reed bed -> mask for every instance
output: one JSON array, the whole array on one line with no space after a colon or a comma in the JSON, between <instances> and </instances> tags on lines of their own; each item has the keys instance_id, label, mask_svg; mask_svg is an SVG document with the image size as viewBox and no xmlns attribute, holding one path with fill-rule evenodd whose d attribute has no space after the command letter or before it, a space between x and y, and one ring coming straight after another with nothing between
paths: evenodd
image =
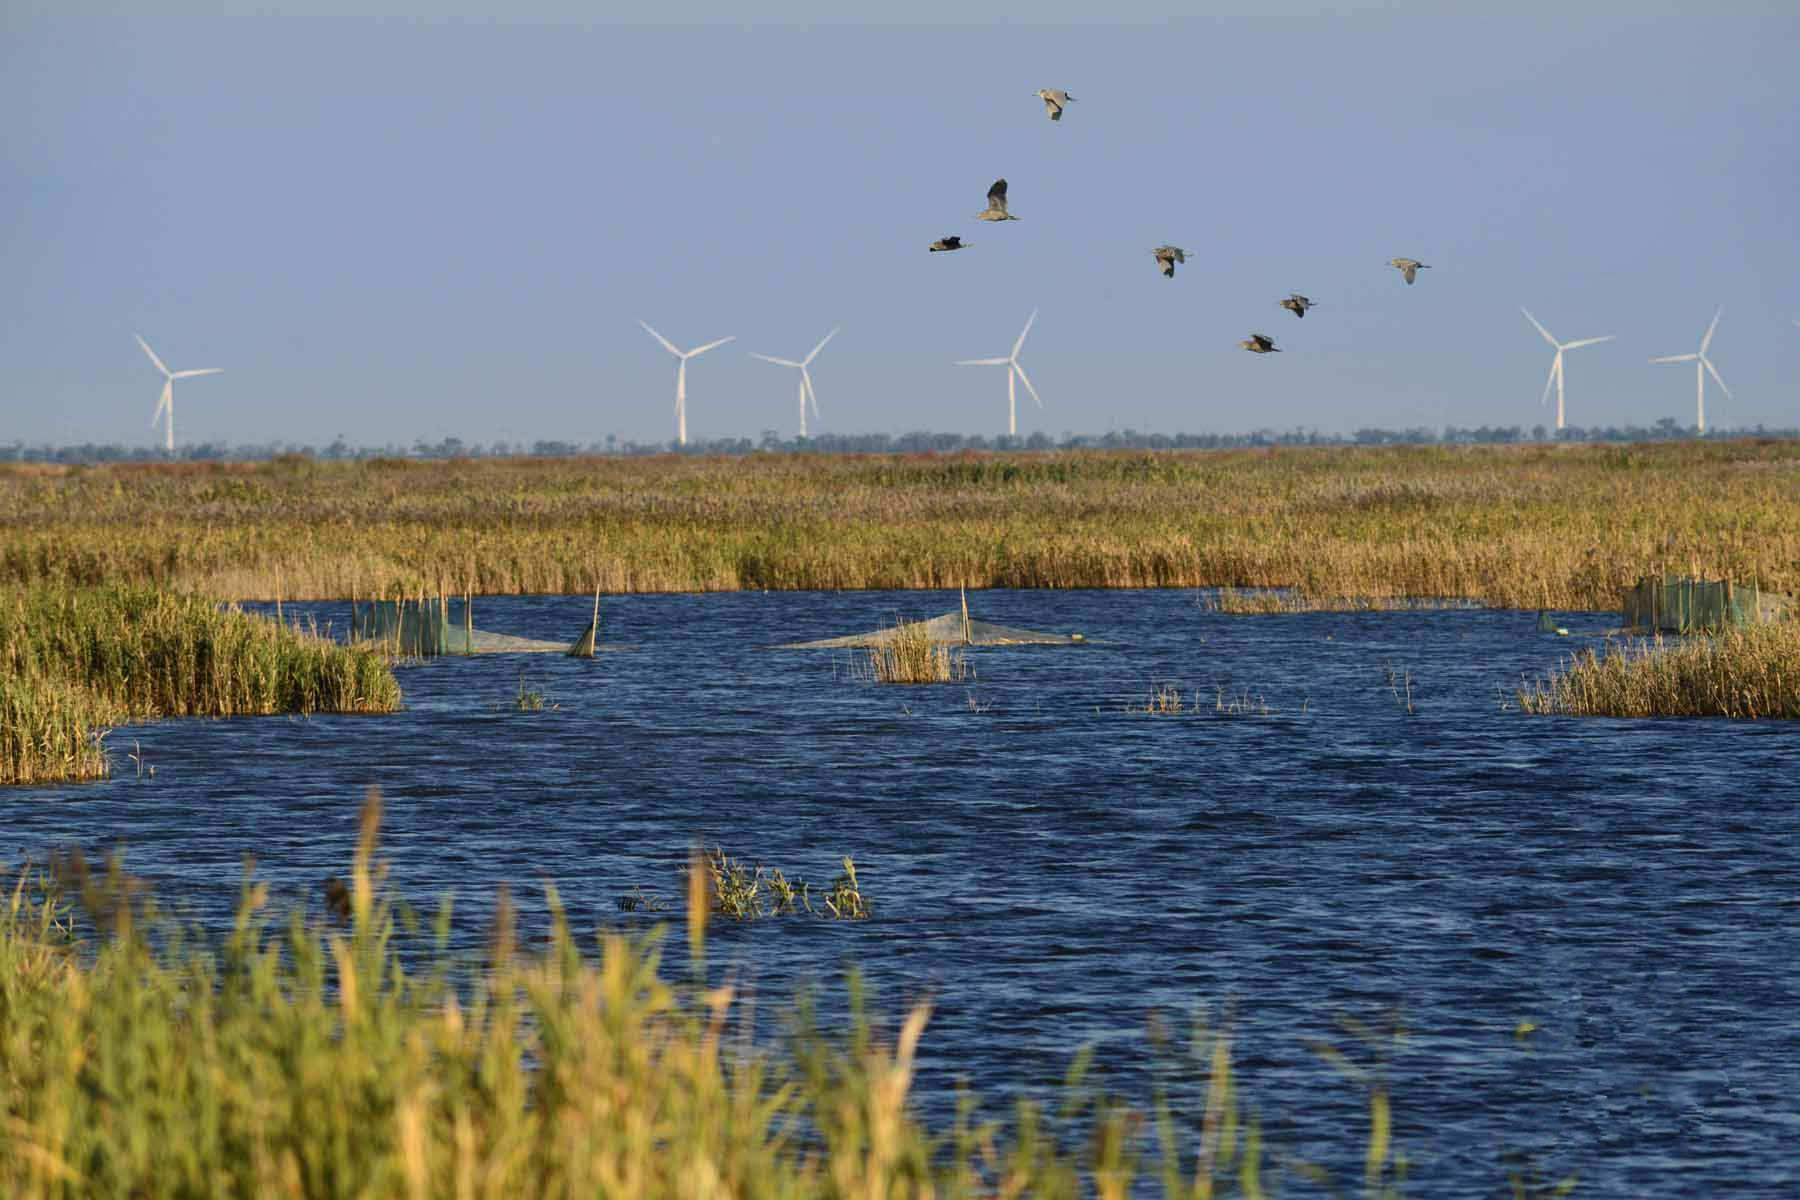
<instances>
[{"instance_id":1,"label":"reed bed","mask_svg":"<svg viewBox=\"0 0 1800 1200\"><path fill-rule=\"evenodd\" d=\"M1326 1170L1264 1143L1259 1120L1240 1103L1228 1029L1199 1029L1180 1055L1178 1086L1134 1107L1090 1083L1091 1053L1076 1056L1059 1110L1021 1101L1009 1120L978 1120L973 1099L944 1127L923 1123L908 1099L931 1006L916 1005L889 1036L866 1016L852 984L848 1031L822 1034L801 1004L784 1050L763 1049L750 1035L752 1000L733 987L671 981L661 969L661 935L603 934L592 959L575 943L552 890L550 934L538 950L521 950L503 894L485 968L472 978L444 953L448 914L438 920L438 961L412 969L399 951L411 935L375 857L379 804L371 797L338 920L269 917L267 886L246 880L234 930L219 945L177 934L120 872L49 875L24 870L0 905L0 1192L17 1200L180 1195L470 1197L534 1196L713 1197L1126 1197L1160 1181L1164 1196L1272 1195L1294 1176L1334 1186ZM1324 1047L1366 1097L1367 1153L1345 1192L1397 1196L1405 1165L1392 1140L1391 1100L1377 1061Z\"/></svg>"},{"instance_id":2,"label":"reed bed","mask_svg":"<svg viewBox=\"0 0 1800 1200\"><path fill-rule=\"evenodd\" d=\"M366 597L404 592L550 593L945 587L1287 589L1307 599L1445 597L1510 608L1610 609L1637 575L1665 571L1753 581L1774 591L1800 592L1800 443L1746 440L1617 446L1427 447L868 456L319 462L0 468L0 520L8 529L0 579L153 584L235 599Z\"/></svg>"},{"instance_id":3,"label":"reed bed","mask_svg":"<svg viewBox=\"0 0 1800 1200\"><path fill-rule=\"evenodd\" d=\"M920 623L897 624L890 636L870 647L867 665L869 678L882 683L918 684L965 681L970 676L966 657L961 650L953 651L946 645L933 642L927 629Z\"/></svg>"},{"instance_id":4,"label":"reed bed","mask_svg":"<svg viewBox=\"0 0 1800 1200\"><path fill-rule=\"evenodd\" d=\"M1589 649L1572 657L1561 670L1524 686L1516 698L1526 713L1631 717L1724 717L1738 719L1800 719L1800 620L1730 628L1720 633L1665 642L1662 638L1611 645L1602 653Z\"/></svg>"},{"instance_id":5,"label":"reed bed","mask_svg":"<svg viewBox=\"0 0 1800 1200\"><path fill-rule=\"evenodd\" d=\"M812 885L800 876L788 877L782 870L745 862L716 847L690 863L690 872L700 873L699 885L705 889L709 911L735 920L751 921L773 916L804 914L842 920L867 920L872 910L861 892L854 860L847 856L841 859L842 870L829 886L815 893Z\"/></svg>"},{"instance_id":6,"label":"reed bed","mask_svg":"<svg viewBox=\"0 0 1800 1200\"><path fill-rule=\"evenodd\" d=\"M176 595L136 586L82 588L38 582L27 586L0 586L0 703L7 718L0 732L0 784L104 777L109 771L99 730L122 721L167 716L229 716L282 713L394 711L400 704L399 687L387 665L371 653L248 614L225 610L201 597Z\"/></svg>"}]
</instances>

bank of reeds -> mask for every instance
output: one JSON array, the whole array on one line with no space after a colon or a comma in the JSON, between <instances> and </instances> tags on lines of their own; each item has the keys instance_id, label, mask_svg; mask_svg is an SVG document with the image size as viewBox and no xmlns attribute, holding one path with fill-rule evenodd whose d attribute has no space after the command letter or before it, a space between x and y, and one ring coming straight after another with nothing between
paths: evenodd
<instances>
[{"instance_id":1,"label":"bank of reeds","mask_svg":"<svg viewBox=\"0 0 1800 1200\"><path fill-rule=\"evenodd\" d=\"M108 773L98 731L120 721L170 716L233 716L281 713L393 711L401 696L392 672L373 654L258 617L222 608L207 599L136 586L80 587L39 583L26 586L0 586L0 694L7 718L0 736L0 784L101 777Z\"/></svg>"},{"instance_id":2,"label":"bank of reeds","mask_svg":"<svg viewBox=\"0 0 1800 1200\"><path fill-rule=\"evenodd\" d=\"M1800 445L1746 441L1616 446L1427 447L875 456L656 457L631 459L318 462L0 468L0 579L151 583L235 599L367 597L401 592L552 593L947 587L1288 589L1307 600L1448 597L1513 608L1610 609L1637 576L1667 572L1751 580L1774 591L1800 593Z\"/></svg>"},{"instance_id":3,"label":"bank of reeds","mask_svg":"<svg viewBox=\"0 0 1800 1200\"><path fill-rule=\"evenodd\" d=\"M0 1194L19 1200L130 1196L436 1196L795 1197L1127 1197L1142 1175L1169 1196L1271 1195L1287 1171L1330 1182L1324 1171L1271 1151L1238 1095L1227 1029L1198 1033L1181 1060L1182 1090L1132 1107L1089 1082L1089 1054L1078 1056L1059 1112L1021 1101L1010 1121L977 1121L968 1107L944 1127L921 1121L910 1101L916 1053L928 1031L930 1004L914 1006L891 1036L880 1035L852 989L848 1032L822 1034L800 1006L784 1051L760 1046L749 1034L751 1000L733 988L671 982L661 971L660 935L603 934L594 960L577 947L551 891L552 927L540 950L521 950L503 894L485 968L473 979L446 954L447 914L438 922L438 960L410 968L399 951L407 935L374 856L379 809L372 797L343 901L343 920L270 917L267 886L246 880L234 930L214 949L202 937L178 937L120 873L64 872L68 893L28 870L0 901ZM1367 1102L1367 1152L1350 1192L1387 1197L1400 1179L1385 1081L1358 1067Z\"/></svg>"},{"instance_id":4,"label":"bank of reeds","mask_svg":"<svg viewBox=\"0 0 1800 1200\"><path fill-rule=\"evenodd\" d=\"M925 623L914 622L897 625L888 636L868 648L868 673L875 681L885 683L918 684L964 681L970 675L966 657L960 649L954 651L947 645L933 642Z\"/></svg>"},{"instance_id":5,"label":"bank of reeds","mask_svg":"<svg viewBox=\"0 0 1800 1200\"><path fill-rule=\"evenodd\" d=\"M1729 628L1721 633L1677 639L1638 640L1609 645L1603 653L1590 648L1578 654L1546 678L1526 683L1516 697L1522 710L1528 713L1630 717L1724 717L1742 719L1800 719L1800 620Z\"/></svg>"}]
</instances>

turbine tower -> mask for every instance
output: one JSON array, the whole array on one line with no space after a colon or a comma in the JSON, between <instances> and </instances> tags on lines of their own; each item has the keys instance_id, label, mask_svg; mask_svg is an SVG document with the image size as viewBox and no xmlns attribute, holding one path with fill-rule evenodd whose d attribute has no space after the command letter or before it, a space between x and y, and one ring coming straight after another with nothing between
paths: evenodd
<instances>
[{"instance_id":1,"label":"turbine tower","mask_svg":"<svg viewBox=\"0 0 1800 1200\"><path fill-rule=\"evenodd\" d=\"M1704 398L1706 373L1710 373L1728 399L1732 398L1728 388L1708 357L1707 352L1723 311L1721 306L1717 311L1696 353L1676 356L1668 356L1650 359L1650 363L1696 362L1697 404L1696 429L1701 433L1705 433L1705 415Z\"/></svg>"},{"instance_id":2,"label":"turbine tower","mask_svg":"<svg viewBox=\"0 0 1800 1200\"><path fill-rule=\"evenodd\" d=\"M794 361L752 352L752 357L787 367L797 368L800 372L799 395L799 417L798 434L801 439L808 437L807 416L807 404L810 396L814 415L818 416L818 407L808 368L811 362L839 330L839 326L826 335L803 360Z\"/></svg>"},{"instance_id":3,"label":"turbine tower","mask_svg":"<svg viewBox=\"0 0 1800 1200\"><path fill-rule=\"evenodd\" d=\"M1015 379L1023 383L1034 401L1042 409L1041 401L1018 359L1021 349L1039 311L1034 309L1008 356L968 360L958 360L955 365L1008 365L1008 435L1016 438L1016 396Z\"/></svg>"},{"instance_id":4,"label":"turbine tower","mask_svg":"<svg viewBox=\"0 0 1800 1200\"><path fill-rule=\"evenodd\" d=\"M208 368L171 372L140 335L133 334L141 348L165 378L165 384L149 424L153 429L159 417L165 419L165 450L172 455L174 451L172 385L174 380L220 373L223 368Z\"/></svg>"},{"instance_id":5,"label":"turbine tower","mask_svg":"<svg viewBox=\"0 0 1800 1200\"><path fill-rule=\"evenodd\" d=\"M679 360L675 407L678 430L678 444L685 446L686 440L685 374L688 360L735 339L735 335L719 339L685 352L680 350L640 318L639 324Z\"/></svg>"},{"instance_id":6,"label":"turbine tower","mask_svg":"<svg viewBox=\"0 0 1800 1200\"><path fill-rule=\"evenodd\" d=\"M1563 355L1566 350L1613 340L1616 334L1561 343L1521 305L1521 311L1538 331L1556 350L1541 403L1547 402L1552 384L1555 386L1557 396L1556 429L1561 430L1565 428L1564 386L1564 364Z\"/></svg>"}]
</instances>

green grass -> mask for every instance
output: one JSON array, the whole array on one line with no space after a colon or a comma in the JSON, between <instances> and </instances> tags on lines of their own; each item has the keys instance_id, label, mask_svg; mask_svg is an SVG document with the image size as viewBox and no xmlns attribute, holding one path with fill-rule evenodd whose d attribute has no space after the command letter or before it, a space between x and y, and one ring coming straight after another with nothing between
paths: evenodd
<instances>
[{"instance_id":1,"label":"green grass","mask_svg":"<svg viewBox=\"0 0 1800 1200\"><path fill-rule=\"evenodd\" d=\"M1528 713L1630 717L1722 717L1742 719L1800 719L1800 621L1790 620L1724 630L1717 634L1679 639L1625 642L1608 646L1603 654L1591 648L1574 656L1548 677L1526 683L1516 695L1521 709Z\"/></svg>"},{"instance_id":2,"label":"green grass","mask_svg":"<svg viewBox=\"0 0 1800 1200\"><path fill-rule=\"evenodd\" d=\"M104 727L131 720L171 716L219 717L282 713L394 711L401 695L391 670L373 654L196 597L131 586L86 588L39 583L25 586L0 586L0 709L7 718L0 732L0 784L105 777L109 768L98 741Z\"/></svg>"},{"instance_id":3,"label":"green grass","mask_svg":"<svg viewBox=\"0 0 1800 1200\"><path fill-rule=\"evenodd\" d=\"M247 878L233 931L218 944L178 934L121 872L22 872L0 903L0 1193L17 1200L134 1196L1048 1197L1127 1197L1141 1178L1167 1197L1284 1195L1304 1180L1372 1198L1399 1195L1407 1162L1392 1141L1392 1103L1380 1058L1384 1038L1361 1031L1347 1049L1319 1046L1363 1098L1365 1152L1350 1182L1270 1142L1239 1094L1228 1025L1199 1027L1184 1046L1152 1027L1153 1047L1183 1083L1133 1105L1099 1086L1091 1050L1077 1054L1056 1109L1021 1101L1006 1119L984 1119L973 1096L946 1125L924 1123L909 1102L917 1051L929 1035L931 1005L917 1004L885 1035L851 983L848 1030L822 1034L802 1001L785 1042L765 1048L749 1038L754 1000L734 986L672 980L661 967L662 934L603 933L588 951L569 932L553 889L549 938L522 950L503 892L484 970L472 977L447 954L448 910L434 924L438 955L409 968L400 949L421 936L386 890L376 852L380 804L372 795L337 916L271 918L266 887ZM688 910L690 946L707 913L704 902Z\"/></svg>"}]
</instances>

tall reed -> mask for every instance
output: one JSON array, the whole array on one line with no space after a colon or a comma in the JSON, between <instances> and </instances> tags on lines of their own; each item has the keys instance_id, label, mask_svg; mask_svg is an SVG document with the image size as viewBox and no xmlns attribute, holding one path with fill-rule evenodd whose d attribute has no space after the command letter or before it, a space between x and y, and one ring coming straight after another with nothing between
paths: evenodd
<instances>
[{"instance_id":1,"label":"tall reed","mask_svg":"<svg viewBox=\"0 0 1800 1200\"><path fill-rule=\"evenodd\" d=\"M882 639L869 647L868 668L870 675L876 682L910 684L962 681L968 677L969 669L963 652L933 641L924 622L898 624Z\"/></svg>"},{"instance_id":2,"label":"tall reed","mask_svg":"<svg viewBox=\"0 0 1800 1200\"><path fill-rule=\"evenodd\" d=\"M1525 683L1516 696L1522 710L1530 713L1632 717L1661 716L1800 719L1800 620L1730 628L1717 634L1675 640L1633 641L1608 646L1603 654L1590 648L1574 656L1548 677Z\"/></svg>"},{"instance_id":3,"label":"tall reed","mask_svg":"<svg viewBox=\"0 0 1800 1200\"><path fill-rule=\"evenodd\" d=\"M1076 1056L1059 1116L1022 1101L1010 1122L973 1122L968 1106L948 1128L918 1118L909 1096L931 1006L913 1007L890 1038L878 1035L853 985L848 1034L821 1033L803 1003L785 1053L762 1049L748 1037L749 1003L735 988L674 984L661 973L661 937L605 933L592 960L579 949L552 889L550 935L540 950L521 950L503 894L484 971L472 980L450 962L447 911L437 921L438 961L409 969L400 951L408 936L375 857L379 803L370 797L338 924L332 917L271 919L267 886L246 878L234 928L219 946L179 936L119 871L21 872L0 908L0 1193L18 1200L77 1197L216 1195L270 1196L967 1197L1127 1197L1143 1173L1169 1196L1268 1195L1261 1125L1240 1104L1227 1035L1196 1042L1186 1078L1197 1077L1204 1098L1182 1112L1162 1093L1148 1105L1155 1119L1089 1083L1090 1052ZM1396 1179L1386 1084L1368 1086L1369 1137L1358 1190L1386 1197ZM1143 1170L1151 1142L1160 1147L1159 1165Z\"/></svg>"},{"instance_id":4,"label":"tall reed","mask_svg":"<svg viewBox=\"0 0 1800 1200\"><path fill-rule=\"evenodd\" d=\"M174 595L142 587L80 587L38 583L27 586L0 586L0 774L0 785L104 777L110 769L99 739L104 728L122 721L167 716L231 716L293 712L387 712L398 708L401 695L392 671L373 654L192 596Z\"/></svg>"},{"instance_id":5,"label":"tall reed","mask_svg":"<svg viewBox=\"0 0 1800 1200\"><path fill-rule=\"evenodd\" d=\"M1136 451L867 456L787 456L413 462L118 465L88 469L0 466L0 579L155 584L230 598L333 598L433 591L441 573L485 594L946 587L1282 588L1309 602L1444 596L1515 608L1609 609L1640 573L1695 573L1755 582L1776 592L1800 592L1800 444L1745 441L1618 446L1421 447L1165 452Z\"/></svg>"}]
</instances>

